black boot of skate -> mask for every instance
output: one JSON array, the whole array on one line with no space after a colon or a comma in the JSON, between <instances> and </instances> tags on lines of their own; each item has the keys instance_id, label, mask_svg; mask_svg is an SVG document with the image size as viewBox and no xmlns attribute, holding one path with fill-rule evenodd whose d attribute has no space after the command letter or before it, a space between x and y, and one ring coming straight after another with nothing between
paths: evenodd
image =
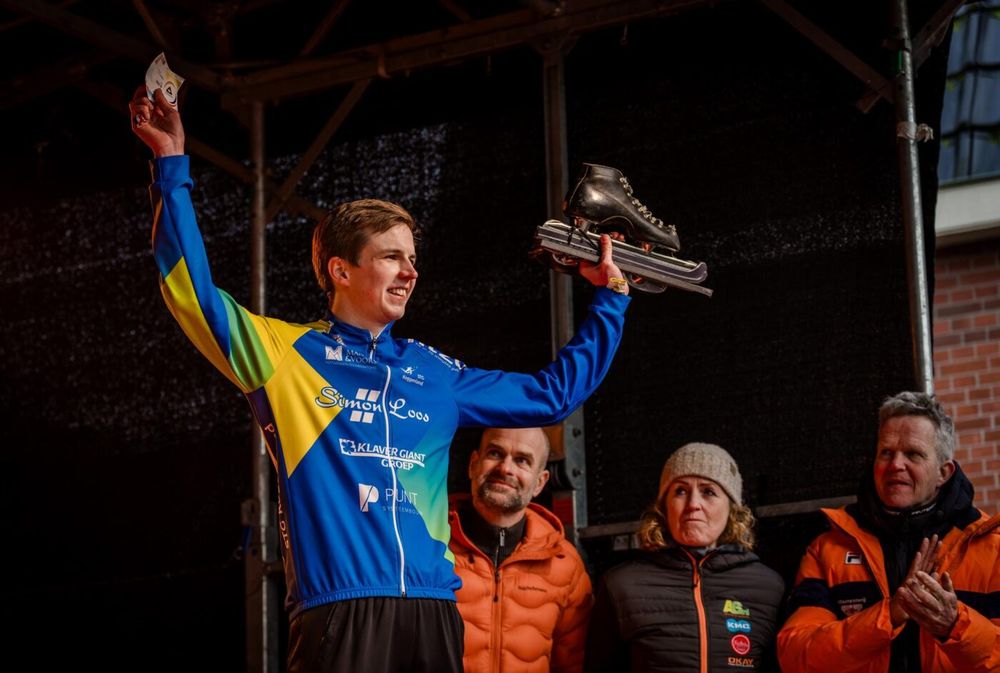
<instances>
[{"instance_id":1,"label":"black boot of skate","mask_svg":"<svg viewBox=\"0 0 1000 673\"><path fill-rule=\"evenodd\" d=\"M599 232L621 231L630 242L637 245L648 244L647 249L661 247L669 251L680 251L679 237L674 226L665 224L635 197L627 179L618 169L594 164L584 164L584 172L577 184L567 195L563 209L566 214L575 220L595 224Z\"/></svg>"},{"instance_id":2,"label":"black boot of skate","mask_svg":"<svg viewBox=\"0 0 1000 673\"><path fill-rule=\"evenodd\" d=\"M701 286L708 274L707 264L678 258L673 253L680 248L676 229L657 218L634 196L628 180L616 168L584 163L583 175L574 188L568 193L563 205L564 213L572 219L572 225L559 220L550 220L535 229L535 246L529 254L559 273L578 274L581 261L596 262L600 259L600 234L609 234L612 239L612 256L631 288L649 293L660 293L670 287L711 297L713 290Z\"/></svg>"}]
</instances>

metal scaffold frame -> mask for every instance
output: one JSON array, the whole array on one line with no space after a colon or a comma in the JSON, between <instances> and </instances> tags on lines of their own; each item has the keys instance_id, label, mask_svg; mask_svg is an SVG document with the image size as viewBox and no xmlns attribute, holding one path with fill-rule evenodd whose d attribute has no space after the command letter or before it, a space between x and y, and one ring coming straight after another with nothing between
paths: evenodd
<instances>
[{"instance_id":1,"label":"metal scaffold frame","mask_svg":"<svg viewBox=\"0 0 1000 673\"><path fill-rule=\"evenodd\" d=\"M253 187L251 241L252 311L266 312L266 227L281 210L318 221L325 210L296 193L296 187L375 80L524 46L535 47L541 57L544 110L547 215L561 219L561 203L568 186L568 173L564 63L568 49L581 34L646 18L662 17L717 4L717 0L522 0L520 10L476 20L454 0L437 1L458 23L434 31L397 38L325 56L312 56L350 5L350 0L335 0L292 61L264 66L239 76L230 68L204 66L186 60L159 25L161 18L142 0L132 0L150 39L136 38L70 11L70 3L50 4L41 0L0 0L0 5L21 16L0 31L32 19L85 42L94 49L59 64L25 74L18 86L1 87L0 107L7 107L70 85L124 114L127 102L116 88L87 78L94 68L120 56L145 65L162 49L173 67L197 87L219 95L224 107L248 124L251 167L188 135L187 149ZM944 35L962 0L947 0L911 41L906 0L893 0L893 45L900 56L894 82L888 79L783 0L760 0L761 4L833 58L869 88L856 106L867 113L880 99L896 105L900 172L916 379L922 390L933 392L929 306L916 146L917 130L912 75ZM251 450L254 497L243 505L243 519L253 533L246 564L247 671L278 671L279 573L269 460L261 433L255 432ZM309 95L339 87L348 87L340 105L326 121L289 175L279 185L266 176L266 107L288 97ZM582 408L562 424L561 445L554 448L562 460L562 490L554 494L571 538L626 534L632 524L587 527L585 438ZM553 354L572 337L574 324L571 277L550 273L551 338ZM764 517L810 510L832 502L828 500L770 506ZM217 42L220 57L231 53L231 17L221 17Z\"/></svg>"}]
</instances>

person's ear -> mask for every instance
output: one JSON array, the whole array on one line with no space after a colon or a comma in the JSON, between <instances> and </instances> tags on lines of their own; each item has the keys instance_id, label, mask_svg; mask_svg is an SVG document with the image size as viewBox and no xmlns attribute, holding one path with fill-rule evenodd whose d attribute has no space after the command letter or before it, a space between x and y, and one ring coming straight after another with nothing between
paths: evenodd
<instances>
[{"instance_id":1,"label":"person's ear","mask_svg":"<svg viewBox=\"0 0 1000 673\"><path fill-rule=\"evenodd\" d=\"M349 282L349 271L347 263L343 258L337 257L331 257L328 262L327 267L328 275L335 284L343 284Z\"/></svg>"},{"instance_id":2,"label":"person's ear","mask_svg":"<svg viewBox=\"0 0 1000 673\"><path fill-rule=\"evenodd\" d=\"M950 460L941 465L939 469L939 478L937 484L939 487L946 483L955 472L955 465L954 461Z\"/></svg>"},{"instance_id":3,"label":"person's ear","mask_svg":"<svg viewBox=\"0 0 1000 673\"><path fill-rule=\"evenodd\" d=\"M475 468L478 462L479 454L478 449L472 451L470 455L468 467L468 475L470 480L474 480Z\"/></svg>"},{"instance_id":4,"label":"person's ear","mask_svg":"<svg viewBox=\"0 0 1000 673\"><path fill-rule=\"evenodd\" d=\"M532 498L536 497L542 490L545 486L549 479L550 475L550 471L546 469L542 471L533 493Z\"/></svg>"}]
</instances>

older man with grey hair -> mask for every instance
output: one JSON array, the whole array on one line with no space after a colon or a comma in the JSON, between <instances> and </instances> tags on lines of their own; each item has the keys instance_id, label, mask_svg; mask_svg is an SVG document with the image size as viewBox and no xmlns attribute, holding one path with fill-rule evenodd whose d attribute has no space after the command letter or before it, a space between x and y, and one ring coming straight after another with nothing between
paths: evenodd
<instances>
[{"instance_id":1,"label":"older man with grey hair","mask_svg":"<svg viewBox=\"0 0 1000 673\"><path fill-rule=\"evenodd\" d=\"M839 670L885 673L931 671L970 673L1000 671L1000 516L989 517L973 505L974 489L954 459L955 440L953 423L933 395L905 391L884 400L879 413L879 434L872 470L863 481L857 504L837 510L823 510L832 527L813 542L802 560L790 602L791 616L777 637L779 658L784 673Z\"/></svg>"}]
</instances>

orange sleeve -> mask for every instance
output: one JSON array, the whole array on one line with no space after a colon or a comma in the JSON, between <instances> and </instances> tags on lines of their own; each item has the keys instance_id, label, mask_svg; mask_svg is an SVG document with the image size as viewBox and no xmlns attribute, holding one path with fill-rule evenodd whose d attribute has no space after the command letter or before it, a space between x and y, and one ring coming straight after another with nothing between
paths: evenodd
<instances>
[{"instance_id":1,"label":"orange sleeve","mask_svg":"<svg viewBox=\"0 0 1000 673\"><path fill-rule=\"evenodd\" d=\"M572 560L575 567L569 596L565 607L562 611L553 633L551 668L552 673L579 673L583 670L585 645L591 610L594 602L591 583L582 562L576 554L567 554L567 559Z\"/></svg>"},{"instance_id":2,"label":"orange sleeve","mask_svg":"<svg viewBox=\"0 0 1000 673\"><path fill-rule=\"evenodd\" d=\"M901 632L902 626L894 628L891 623L888 598L844 619L838 619L832 610L818 605L806 605L798 607L779 632L777 639L778 658L783 673L823 673L834 669L844 673L869 670L874 660L885 658L887 665L891 640ZM797 588L810 579L819 588L829 590L830 575L823 560L821 535L808 549L801 563L796 582Z\"/></svg>"},{"instance_id":3,"label":"orange sleeve","mask_svg":"<svg viewBox=\"0 0 1000 673\"><path fill-rule=\"evenodd\" d=\"M958 619L949 639L938 645L942 655L951 661L955 670L971 673L989 673L1000 670L1000 625L960 602Z\"/></svg>"},{"instance_id":4,"label":"orange sleeve","mask_svg":"<svg viewBox=\"0 0 1000 673\"><path fill-rule=\"evenodd\" d=\"M1000 616L997 609L997 597L1000 593L1000 556L997 552L995 533L971 550L964 560L965 564L975 564L985 572L992 558L993 569L988 575L988 584L979 589L990 597L990 602L982 606L992 619L961 601L958 605L958 618L949 638L943 642L937 643L940 654L951 663L955 670L973 673L988 673L1000 670Z\"/></svg>"}]
</instances>

